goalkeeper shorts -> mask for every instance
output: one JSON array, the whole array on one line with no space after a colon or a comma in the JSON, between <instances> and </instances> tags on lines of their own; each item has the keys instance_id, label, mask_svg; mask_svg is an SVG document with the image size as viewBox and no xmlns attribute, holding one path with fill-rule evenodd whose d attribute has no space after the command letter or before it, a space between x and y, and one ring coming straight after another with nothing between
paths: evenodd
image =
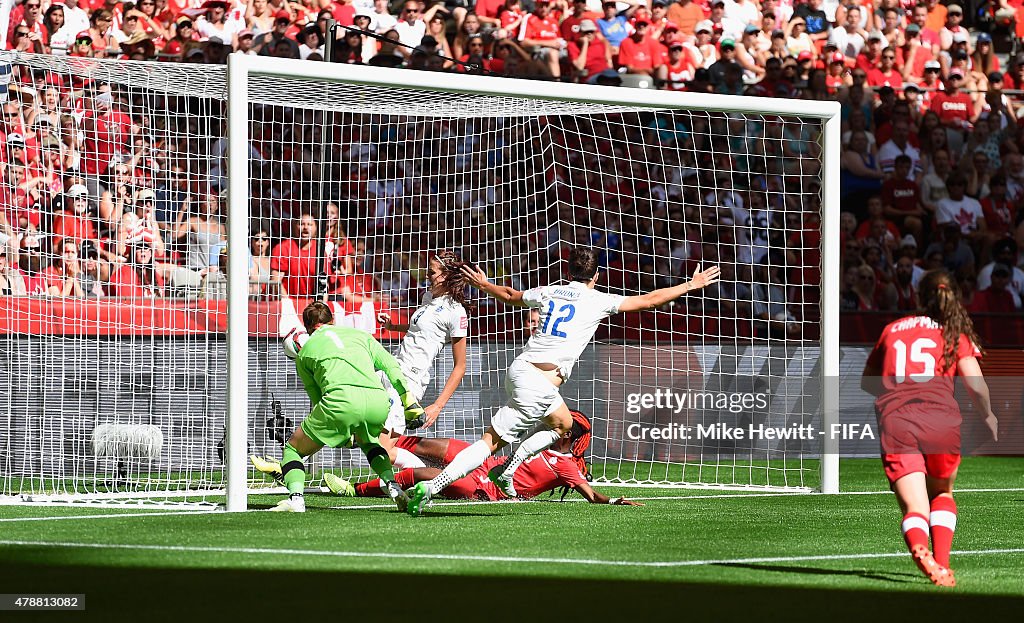
<instances>
[{"instance_id":1,"label":"goalkeeper shorts","mask_svg":"<svg viewBox=\"0 0 1024 623\"><path fill-rule=\"evenodd\" d=\"M511 365L507 373L505 385L509 398L507 404L499 409L491 421L491 426L503 441L510 444L517 442L546 416L558 409L564 402L558 390L542 372L531 363L516 359Z\"/></svg>"},{"instance_id":2,"label":"goalkeeper shorts","mask_svg":"<svg viewBox=\"0 0 1024 623\"><path fill-rule=\"evenodd\" d=\"M377 443L388 415L389 403L387 395L383 389L371 389L360 387L349 387L342 390L336 390L324 395L301 424L302 430L313 440L327 447L342 447L350 445L350 440L354 435L357 441Z\"/></svg>"}]
</instances>

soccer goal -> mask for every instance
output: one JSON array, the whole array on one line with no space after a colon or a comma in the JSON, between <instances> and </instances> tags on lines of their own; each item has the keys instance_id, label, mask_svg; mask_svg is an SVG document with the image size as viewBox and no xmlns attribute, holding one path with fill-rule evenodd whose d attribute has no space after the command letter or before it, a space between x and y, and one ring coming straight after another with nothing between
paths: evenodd
<instances>
[{"instance_id":1,"label":"soccer goal","mask_svg":"<svg viewBox=\"0 0 1024 623\"><path fill-rule=\"evenodd\" d=\"M611 318L561 391L569 405L591 416L594 434L587 461L596 484L838 491L838 443L829 432L838 419L838 248L821 241L838 240L839 107L836 103L675 93L340 65L232 55L228 67L70 60L11 54L12 82L32 81L44 106L48 76L59 75L71 89L57 96L75 124L90 124L90 110L129 117L110 162L129 164L132 203L112 218L108 203L118 204L118 174L81 176L111 235L135 241L123 250L136 252L142 234L123 225L153 188L164 247L153 271L163 280L159 296L112 288L123 280L97 276L107 297L8 297L0 361L12 383L0 439L3 500L208 505L244 511L250 494L274 491L275 483L250 468L247 454L280 458L280 444L310 408L280 341L309 299L327 297L340 322L366 329L391 346L402 336L380 330L375 316L383 311L400 320L420 302L430 253L449 248L483 267L493 279L523 289L564 279L562 260L574 244L602 250L601 289L629 295L677 283L702 263L723 266L721 286L654 311ZM529 335L529 315L482 300L471 322L466 376L428 436L478 438L503 400L503 374ZM339 449L318 454L306 469L315 488L326 469L357 481L371 474L357 450ZM438 359L425 403L437 395L454 363L447 348ZM61 266L61 253L43 244L44 261ZM265 260L270 249L291 260L273 266ZM88 162L89 133L76 153ZM224 226L222 239L211 235L211 220Z\"/></svg>"}]
</instances>

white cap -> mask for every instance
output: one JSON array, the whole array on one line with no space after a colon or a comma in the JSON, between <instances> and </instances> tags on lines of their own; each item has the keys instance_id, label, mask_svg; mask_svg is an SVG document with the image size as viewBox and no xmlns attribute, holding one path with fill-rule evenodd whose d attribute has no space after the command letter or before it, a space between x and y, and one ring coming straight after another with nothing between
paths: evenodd
<instances>
[{"instance_id":1,"label":"white cap","mask_svg":"<svg viewBox=\"0 0 1024 623\"><path fill-rule=\"evenodd\" d=\"M86 186L82 184L74 184L68 189L67 194L68 196L73 198L83 196L88 198L88 190Z\"/></svg>"},{"instance_id":2,"label":"white cap","mask_svg":"<svg viewBox=\"0 0 1024 623\"><path fill-rule=\"evenodd\" d=\"M910 234L908 234L902 238L901 243L900 241L901 246L908 246L916 248L917 246L917 242L915 238Z\"/></svg>"},{"instance_id":3,"label":"white cap","mask_svg":"<svg viewBox=\"0 0 1024 623\"><path fill-rule=\"evenodd\" d=\"M705 31L709 33L713 32L713 24L711 20L704 20L697 23L694 29L694 33Z\"/></svg>"},{"instance_id":4,"label":"white cap","mask_svg":"<svg viewBox=\"0 0 1024 623\"><path fill-rule=\"evenodd\" d=\"M965 43L969 41L968 35L965 31L961 30L953 34L952 41L955 43Z\"/></svg>"}]
</instances>

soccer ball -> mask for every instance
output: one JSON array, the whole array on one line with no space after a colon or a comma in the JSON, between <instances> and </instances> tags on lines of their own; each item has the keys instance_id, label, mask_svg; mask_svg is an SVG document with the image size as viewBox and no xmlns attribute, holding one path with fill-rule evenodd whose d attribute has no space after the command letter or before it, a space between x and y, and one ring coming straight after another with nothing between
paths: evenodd
<instances>
[{"instance_id":1,"label":"soccer ball","mask_svg":"<svg viewBox=\"0 0 1024 623\"><path fill-rule=\"evenodd\" d=\"M298 329L283 338L283 346L285 355L290 359L294 360L298 357L299 352L308 339L308 335L304 329Z\"/></svg>"}]
</instances>

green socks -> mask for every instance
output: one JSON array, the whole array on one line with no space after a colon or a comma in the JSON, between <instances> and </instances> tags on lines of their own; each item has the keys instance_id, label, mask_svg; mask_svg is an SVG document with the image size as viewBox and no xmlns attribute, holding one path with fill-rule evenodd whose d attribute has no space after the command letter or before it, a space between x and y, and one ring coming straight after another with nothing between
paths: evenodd
<instances>
[{"instance_id":1,"label":"green socks","mask_svg":"<svg viewBox=\"0 0 1024 623\"><path fill-rule=\"evenodd\" d=\"M283 451L281 463L284 481L289 493L296 494L294 493L302 494L304 491L305 473L303 464L300 455L291 445L286 443Z\"/></svg>"},{"instance_id":2,"label":"green socks","mask_svg":"<svg viewBox=\"0 0 1024 623\"><path fill-rule=\"evenodd\" d=\"M390 482L395 480L395 476L389 456L386 450L378 444L374 443L360 444L360 448L364 453L373 471L385 482Z\"/></svg>"}]
</instances>

